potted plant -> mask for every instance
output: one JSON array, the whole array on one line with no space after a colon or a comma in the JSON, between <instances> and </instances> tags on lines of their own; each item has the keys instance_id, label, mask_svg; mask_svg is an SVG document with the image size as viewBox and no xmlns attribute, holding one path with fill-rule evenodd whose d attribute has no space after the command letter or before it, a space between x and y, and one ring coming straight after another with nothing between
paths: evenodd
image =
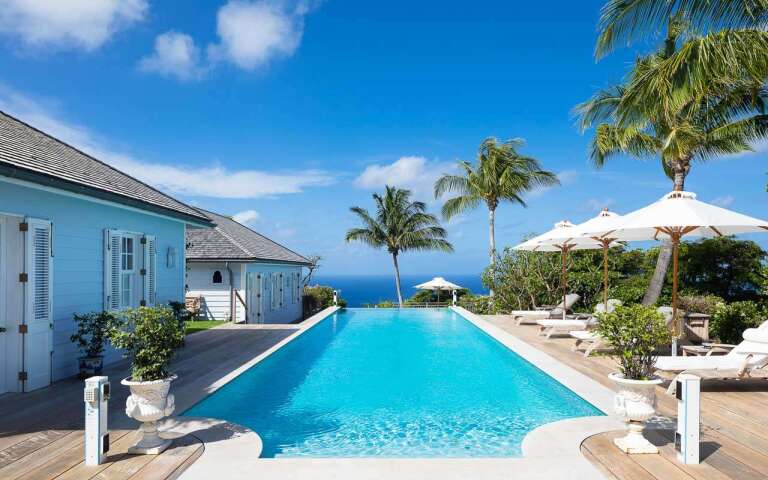
<instances>
[{"instance_id":1,"label":"potted plant","mask_svg":"<svg viewBox=\"0 0 768 480\"><path fill-rule=\"evenodd\" d=\"M130 377L123 379L120 383L129 387L131 393L126 402L126 415L143 423L139 429L143 435L136 444L128 449L129 454L160 454L170 445L171 441L160 437L157 430L156 422L173 412L175 404L174 396L169 393L171 382L177 377L168 371L170 361L174 354L174 349L183 341L183 332L171 309L163 307L142 307L122 312L110 330L109 337L114 346L124 350L124 355L130 360L131 368Z\"/></svg>"},{"instance_id":2,"label":"potted plant","mask_svg":"<svg viewBox=\"0 0 768 480\"><path fill-rule=\"evenodd\" d=\"M72 342L77 344L81 351L82 355L79 359L79 369L81 378L84 378L95 375L100 375L103 369L103 357L104 345L109 328L115 317L111 313L102 311L103 312L92 312L80 315L74 314L74 320L77 326L77 331L69 338Z\"/></svg>"},{"instance_id":3,"label":"potted plant","mask_svg":"<svg viewBox=\"0 0 768 480\"><path fill-rule=\"evenodd\" d=\"M611 313L601 315L597 327L598 332L612 347L619 366L619 372L609 374L609 378L617 385L618 389L615 399L615 411L627 421L627 436L613 440L615 444L624 452L633 454L646 453L658 453L658 449L642 436L645 421L654 415L656 404L655 387L663 380L654 374L657 348L670 343L671 337L662 314L652 308L638 305L618 307Z\"/></svg>"}]
</instances>

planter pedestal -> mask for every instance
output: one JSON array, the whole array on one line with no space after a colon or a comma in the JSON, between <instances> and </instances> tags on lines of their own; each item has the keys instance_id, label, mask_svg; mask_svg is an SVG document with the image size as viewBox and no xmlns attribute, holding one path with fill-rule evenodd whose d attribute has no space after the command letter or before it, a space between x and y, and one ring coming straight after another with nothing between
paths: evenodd
<instances>
[{"instance_id":1,"label":"planter pedestal","mask_svg":"<svg viewBox=\"0 0 768 480\"><path fill-rule=\"evenodd\" d=\"M174 375L166 379L146 382L135 382L128 379L121 380L122 384L130 387L131 393L126 402L126 415L143 423L139 429L141 436L140 440L134 445L128 448L128 454L147 454L156 455L161 453L169 447L172 441L161 437L158 432L156 422L172 413L175 407L175 397L169 393L171 382L177 377Z\"/></svg>"},{"instance_id":2,"label":"planter pedestal","mask_svg":"<svg viewBox=\"0 0 768 480\"><path fill-rule=\"evenodd\" d=\"M614 444L626 454L658 454L658 448L649 442L642 434L645 422L655 414L656 398L655 387L663 382L660 378L649 380L636 380L626 379L617 373L612 373L608 377L617 384L618 391L615 397L615 411L627 421L627 433L625 437L615 439Z\"/></svg>"}]
</instances>

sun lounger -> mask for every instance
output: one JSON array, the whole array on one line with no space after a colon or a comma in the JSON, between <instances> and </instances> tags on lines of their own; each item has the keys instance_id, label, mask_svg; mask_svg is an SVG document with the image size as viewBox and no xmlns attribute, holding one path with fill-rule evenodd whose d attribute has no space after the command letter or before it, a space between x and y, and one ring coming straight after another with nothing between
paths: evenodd
<instances>
[{"instance_id":1,"label":"sun lounger","mask_svg":"<svg viewBox=\"0 0 768 480\"><path fill-rule=\"evenodd\" d=\"M580 300L579 294L568 294L565 298L565 302L561 302L557 305L553 307L540 307L535 310L518 310L510 312L516 322L517 326L524 324L536 324L537 320L562 317L564 313L570 311L574 305Z\"/></svg>"},{"instance_id":2,"label":"sun lounger","mask_svg":"<svg viewBox=\"0 0 768 480\"><path fill-rule=\"evenodd\" d=\"M601 336L593 330L581 329L582 330L570 331L567 333L576 340L572 350L577 352L580 348L584 348L584 356L587 357L595 350L606 350L610 348ZM672 321L672 308L667 306L657 307L657 311L663 314L665 319L665 323L669 326Z\"/></svg>"},{"instance_id":3,"label":"sun lounger","mask_svg":"<svg viewBox=\"0 0 768 480\"><path fill-rule=\"evenodd\" d=\"M593 314L589 314L579 317L563 319L553 319L539 320L536 322L540 328L539 334L545 336L548 340L553 335L559 334L564 335L569 335L571 331L577 330L587 330L594 326L598 320L597 315L607 311L612 312L623 303L619 300L609 298L607 310L602 302L596 305L595 309Z\"/></svg>"},{"instance_id":4,"label":"sun lounger","mask_svg":"<svg viewBox=\"0 0 768 480\"><path fill-rule=\"evenodd\" d=\"M749 377L751 372L764 368L768 363L768 320L756 328L751 328L744 331L743 336L744 340L726 355L716 356L667 356L657 358L655 366L660 371L680 373L686 372L688 373L699 372L703 378L736 379ZM676 382L672 381L668 391L673 394Z\"/></svg>"}]
</instances>

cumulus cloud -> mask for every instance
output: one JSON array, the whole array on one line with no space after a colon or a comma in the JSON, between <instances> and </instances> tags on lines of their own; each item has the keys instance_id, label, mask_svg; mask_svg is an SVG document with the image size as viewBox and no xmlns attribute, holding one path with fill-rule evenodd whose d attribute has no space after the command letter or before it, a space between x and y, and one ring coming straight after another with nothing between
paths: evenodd
<instances>
[{"instance_id":1,"label":"cumulus cloud","mask_svg":"<svg viewBox=\"0 0 768 480\"><path fill-rule=\"evenodd\" d=\"M725 208L730 206L734 203L735 199L732 195L725 195L713 199L709 202L720 207Z\"/></svg>"},{"instance_id":2,"label":"cumulus cloud","mask_svg":"<svg viewBox=\"0 0 768 480\"><path fill-rule=\"evenodd\" d=\"M423 201L433 201L433 186L438 177L445 173L452 173L456 169L455 164L435 161L428 161L425 157L417 156L404 156L389 164L377 164L368 166L353 182L358 188L374 190L382 188L386 185L409 189L413 192L415 199Z\"/></svg>"},{"instance_id":3,"label":"cumulus cloud","mask_svg":"<svg viewBox=\"0 0 768 480\"><path fill-rule=\"evenodd\" d=\"M23 44L30 47L79 48L89 51L99 48L118 31L144 19L148 8L148 0L0 0L0 32L18 39Z\"/></svg>"},{"instance_id":4,"label":"cumulus cloud","mask_svg":"<svg viewBox=\"0 0 768 480\"><path fill-rule=\"evenodd\" d=\"M237 213L232 217L235 221L244 225L251 225L260 219L260 215L257 211L250 209L252 210L247 210Z\"/></svg>"},{"instance_id":5,"label":"cumulus cloud","mask_svg":"<svg viewBox=\"0 0 768 480\"><path fill-rule=\"evenodd\" d=\"M270 1L251 2L240 0L231 0L220 9L217 16L217 32L220 38L220 42L209 47L209 53L212 60L226 60L246 70L252 70L263 65L273 58L287 57L293 54L300 44L303 33L304 16L308 10L304 4L292 8L284 2Z\"/></svg>"},{"instance_id":6,"label":"cumulus cloud","mask_svg":"<svg viewBox=\"0 0 768 480\"><path fill-rule=\"evenodd\" d=\"M326 172L317 170L278 171L272 172L253 170L231 170L217 163L201 167L172 164L155 163L135 158L126 153L113 150L86 127L62 120L40 104L17 92L0 87L0 109L25 121L36 127L141 180L169 193L218 198L258 198L299 192L308 187L333 184L333 176Z\"/></svg>"},{"instance_id":7,"label":"cumulus cloud","mask_svg":"<svg viewBox=\"0 0 768 480\"><path fill-rule=\"evenodd\" d=\"M185 81L200 78L206 70L201 64L200 49L196 46L194 40L190 35L173 31L169 31L157 36L153 53L143 58L139 63L139 67L142 71L159 73L160 75L172 77Z\"/></svg>"}]
</instances>

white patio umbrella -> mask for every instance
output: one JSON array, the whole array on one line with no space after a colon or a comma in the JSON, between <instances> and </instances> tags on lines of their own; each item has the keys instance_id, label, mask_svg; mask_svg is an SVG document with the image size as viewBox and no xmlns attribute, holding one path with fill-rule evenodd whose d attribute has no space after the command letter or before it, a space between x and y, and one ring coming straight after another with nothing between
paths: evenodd
<instances>
[{"instance_id":1,"label":"white patio umbrella","mask_svg":"<svg viewBox=\"0 0 768 480\"><path fill-rule=\"evenodd\" d=\"M613 227L599 227L592 231L584 231L583 234L603 239L611 238L622 241L670 239L673 247L673 270L672 303L675 333L679 335L680 327L677 317L678 265L679 244L682 237L698 236L703 237L730 235L757 232L765 232L768 228L768 221L751 217L697 200L694 192L674 191L667 194L656 202L626 215Z\"/></svg>"},{"instance_id":2,"label":"white patio umbrella","mask_svg":"<svg viewBox=\"0 0 768 480\"><path fill-rule=\"evenodd\" d=\"M438 303L440 299L440 291L443 290L453 291L460 290L462 287L446 280L442 277L435 277L431 280L420 284L414 287L421 290L428 290L437 291Z\"/></svg>"},{"instance_id":3,"label":"white patio umbrella","mask_svg":"<svg viewBox=\"0 0 768 480\"><path fill-rule=\"evenodd\" d=\"M574 250L597 249L602 248L602 238L600 241L587 237L576 236L575 225L569 221L565 220L555 224L553 229L530 239L512 248L518 250L542 252L561 252L562 266L563 305L565 305L567 293L567 262L568 254ZM563 310L563 318L565 319L566 313L565 308Z\"/></svg>"}]
</instances>

